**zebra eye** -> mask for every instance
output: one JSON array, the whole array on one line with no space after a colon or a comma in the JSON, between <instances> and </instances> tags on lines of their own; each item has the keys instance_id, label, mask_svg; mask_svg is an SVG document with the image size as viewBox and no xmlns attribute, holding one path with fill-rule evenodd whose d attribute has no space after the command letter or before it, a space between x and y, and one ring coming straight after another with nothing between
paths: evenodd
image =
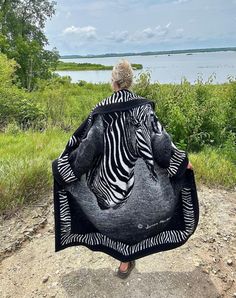
<instances>
[{"instance_id":1,"label":"zebra eye","mask_svg":"<svg viewBox=\"0 0 236 298\"><path fill-rule=\"evenodd\" d=\"M140 121L139 123L136 119L132 118L131 118L129 122L130 122L130 124L136 127L140 127L141 126Z\"/></svg>"}]
</instances>

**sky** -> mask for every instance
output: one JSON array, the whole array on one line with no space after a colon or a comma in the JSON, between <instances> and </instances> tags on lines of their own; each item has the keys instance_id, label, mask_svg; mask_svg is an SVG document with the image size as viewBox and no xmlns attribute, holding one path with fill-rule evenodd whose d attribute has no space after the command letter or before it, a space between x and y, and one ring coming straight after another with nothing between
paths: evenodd
<instances>
[{"instance_id":1,"label":"sky","mask_svg":"<svg viewBox=\"0 0 236 298\"><path fill-rule=\"evenodd\" d=\"M236 0L129 0L57 0L56 13L46 24L45 33L49 41L49 49L56 47L61 55L77 54L79 55L134 52L185 49L217 47L227 47L236 46Z\"/></svg>"}]
</instances>

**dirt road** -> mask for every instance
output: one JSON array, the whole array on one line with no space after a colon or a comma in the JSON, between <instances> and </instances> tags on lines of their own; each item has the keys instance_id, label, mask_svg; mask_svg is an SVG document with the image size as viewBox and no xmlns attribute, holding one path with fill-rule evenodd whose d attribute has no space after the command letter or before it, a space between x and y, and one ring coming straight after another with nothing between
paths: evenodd
<instances>
[{"instance_id":1,"label":"dirt road","mask_svg":"<svg viewBox=\"0 0 236 298\"><path fill-rule=\"evenodd\" d=\"M8 298L13 297L97 297L130 297L183 298L187 297L196 298L236 297L236 192L207 188L202 186L198 187L200 206L200 222L197 230L190 240L183 246L172 251L160 253L137 260L135 269L127 280L120 280L114 274L114 269L118 266L119 262L102 253L94 253L83 247L72 247L58 253L54 253L53 214L51 198L47 198L38 205L31 206L19 211L11 218L0 217L0 256L1 260L0 271L0 297Z\"/></svg>"}]
</instances>

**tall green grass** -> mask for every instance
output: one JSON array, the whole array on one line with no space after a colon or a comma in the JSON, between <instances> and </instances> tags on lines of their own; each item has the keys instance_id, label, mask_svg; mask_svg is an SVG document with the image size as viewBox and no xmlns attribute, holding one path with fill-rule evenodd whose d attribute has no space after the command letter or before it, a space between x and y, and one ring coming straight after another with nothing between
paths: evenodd
<instances>
[{"instance_id":1,"label":"tall green grass","mask_svg":"<svg viewBox=\"0 0 236 298\"><path fill-rule=\"evenodd\" d=\"M57 129L48 131L42 133L29 131L25 132L19 132L14 134L10 133L1 133L0 138L0 210L10 209L32 201L40 199L44 195L48 194L52 184L51 165L52 160L56 158L63 149L67 141L69 134Z\"/></svg>"},{"instance_id":2,"label":"tall green grass","mask_svg":"<svg viewBox=\"0 0 236 298\"><path fill-rule=\"evenodd\" d=\"M236 187L236 163L225 154L223 150L216 149L207 147L200 152L196 153L190 153L189 158L192 164L193 164L194 170L196 177L197 182L204 184L209 187L233 189Z\"/></svg>"}]
</instances>

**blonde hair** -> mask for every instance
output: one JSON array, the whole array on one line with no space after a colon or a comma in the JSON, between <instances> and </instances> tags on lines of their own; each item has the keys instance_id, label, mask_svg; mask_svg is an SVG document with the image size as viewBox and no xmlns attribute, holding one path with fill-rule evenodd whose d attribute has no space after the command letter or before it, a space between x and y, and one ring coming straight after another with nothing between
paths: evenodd
<instances>
[{"instance_id":1,"label":"blonde hair","mask_svg":"<svg viewBox=\"0 0 236 298\"><path fill-rule=\"evenodd\" d=\"M112 76L113 82L116 82L121 89L127 89L131 87L133 80L133 72L131 64L127 60L123 59L122 59L114 66L112 72Z\"/></svg>"}]
</instances>

